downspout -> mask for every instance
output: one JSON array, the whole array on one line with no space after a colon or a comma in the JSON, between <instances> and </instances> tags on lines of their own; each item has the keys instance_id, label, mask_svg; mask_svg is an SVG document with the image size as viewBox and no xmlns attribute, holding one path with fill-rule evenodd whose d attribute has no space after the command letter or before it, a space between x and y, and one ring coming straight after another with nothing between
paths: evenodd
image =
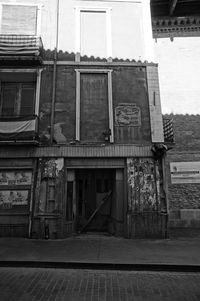
<instances>
[{"instance_id":1,"label":"downspout","mask_svg":"<svg viewBox=\"0 0 200 301\"><path fill-rule=\"evenodd\" d=\"M54 126L55 110L56 92L56 88L57 70L57 60L58 42L58 38L59 20L59 0L57 0L56 17L56 41L55 45L54 54L53 75L53 79L52 86L53 84L52 91L52 98L51 113L50 130L50 141L51 145L53 143L54 131Z\"/></svg>"}]
</instances>

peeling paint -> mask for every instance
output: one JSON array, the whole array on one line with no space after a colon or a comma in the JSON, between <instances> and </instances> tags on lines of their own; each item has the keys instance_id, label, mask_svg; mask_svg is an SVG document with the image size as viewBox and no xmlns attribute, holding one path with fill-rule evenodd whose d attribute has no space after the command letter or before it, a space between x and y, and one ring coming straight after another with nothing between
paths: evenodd
<instances>
[{"instance_id":1,"label":"peeling paint","mask_svg":"<svg viewBox=\"0 0 200 301\"><path fill-rule=\"evenodd\" d=\"M63 168L64 166L64 159L63 158L59 158L55 160L56 168L57 175Z\"/></svg>"},{"instance_id":2,"label":"peeling paint","mask_svg":"<svg viewBox=\"0 0 200 301\"><path fill-rule=\"evenodd\" d=\"M55 124L54 125L54 140L58 143L64 143L66 142L66 138L63 134L61 125L65 124L63 123L57 123Z\"/></svg>"},{"instance_id":3,"label":"peeling paint","mask_svg":"<svg viewBox=\"0 0 200 301\"><path fill-rule=\"evenodd\" d=\"M131 212L156 211L159 209L159 201L157 187L155 168L154 161L151 159L135 159L129 158L128 160L127 158L128 175L129 205L129 209Z\"/></svg>"}]
</instances>

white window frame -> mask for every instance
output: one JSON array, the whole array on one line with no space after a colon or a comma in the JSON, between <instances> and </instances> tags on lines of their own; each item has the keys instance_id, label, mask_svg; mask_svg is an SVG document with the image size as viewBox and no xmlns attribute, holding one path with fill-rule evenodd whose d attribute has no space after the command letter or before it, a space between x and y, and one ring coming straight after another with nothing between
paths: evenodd
<instances>
[{"instance_id":1,"label":"white window frame","mask_svg":"<svg viewBox=\"0 0 200 301\"><path fill-rule=\"evenodd\" d=\"M35 115L38 116L39 116L39 106L40 94L41 78L41 74L43 69L0 69L0 73L37 73L36 84L35 101Z\"/></svg>"},{"instance_id":2,"label":"white window frame","mask_svg":"<svg viewBox=\"0 0 200 301\"><path fill-rule=\"evenodd\" d=\"M113 117L113 108L112 89L112 71L114 70L108 69L75 69L76 73L76 140L80 142L80 114L81 114L80 110L81 94L80 96L81 82L80 80L81 74L87 73L94 74L107 74L108 76L108 100L109 120L109 128L111 132L110 139L110 143L114 143L114 136Z\"/></svg>"},{"instance_id":3,"label":"white window frame","mask_svg":"<svg viewBox=\"0 0 200 301\"><path fill-rule=\"evenodd\" d=\"M2 17L3 5L20 6L36 6L37 8L37 25L36 36L40 36L41 34L41 15L42 15L41 13L43 5L42 4L32 3L31 4L27 2L26 3L22 2L24 3L18 2L20 3L16 2L1 2L0 5L0 35L1 33L1 27Z\"/></svg>"},{"instance_id":4,"label":"white window frame","mask_svg":"<svg viewBox=\"0 0 200 301\"><path fill-rule=\"evenodd\" d=\"M75 7L75 20L76 24L75 29L76 27L75 40L75 60L76 62L80 62L81 50L81 13L84 12L97 12L102 13L102 12L106 14L106 51L107 61L110 62L112 61L112 41L111 22L111 12L112 8L110 7Z\"/></svg>"}]
</instances>

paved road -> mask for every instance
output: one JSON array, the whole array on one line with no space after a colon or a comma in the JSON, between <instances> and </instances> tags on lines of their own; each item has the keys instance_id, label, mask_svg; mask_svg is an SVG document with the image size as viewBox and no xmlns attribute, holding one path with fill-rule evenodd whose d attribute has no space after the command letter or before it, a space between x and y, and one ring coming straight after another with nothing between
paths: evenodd
<instances>
[{"instance_id":1,"label":"paved road","mask_svg":"<svg viewBox=\"0 0 200 301\"><path fill-rule=\"evenodd\" d=\"M200 273L141 272L137 271L132 272L120 271L104 271L82 270L43 269L29 268L0 268L0 301L27 301L31 300L40 301L65 301L105 301L144 301L181 301L200 301Z\"/></svg>"}]
</instances>

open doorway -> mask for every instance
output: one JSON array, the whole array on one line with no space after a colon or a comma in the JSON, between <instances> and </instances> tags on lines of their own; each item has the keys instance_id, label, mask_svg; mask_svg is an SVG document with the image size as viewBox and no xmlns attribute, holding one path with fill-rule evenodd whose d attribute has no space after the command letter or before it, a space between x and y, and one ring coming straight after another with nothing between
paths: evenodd
<instances>
[{"instance_id":1,"label":"open doorway","mask_svg":"<svg viewBox=\"0 0 200 301\"><path fill-rule=\"evenodd\" d=\"M109 232L109 224L111 220L111 214L114 200L115 186L115 170L111 169L86 169L82 170L76 170L76 189L77 211L76 230L80 232Z\"/></svg>"}]
</instances>

